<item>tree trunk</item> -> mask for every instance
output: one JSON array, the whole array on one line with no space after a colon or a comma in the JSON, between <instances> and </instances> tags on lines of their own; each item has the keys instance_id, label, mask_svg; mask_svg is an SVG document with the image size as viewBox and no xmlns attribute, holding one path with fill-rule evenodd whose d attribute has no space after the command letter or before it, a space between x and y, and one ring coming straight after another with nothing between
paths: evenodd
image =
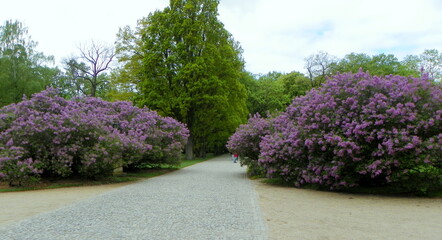
<instances>
[{"instance_id":1,"label":"tree trunk","mask_svg":"<svg viewBox=\"0 0 442 240\"><path fill-rule=\"evenodd\" d=\"M96 93L96 87L92 85L91 92L91 97L95 97Z\"/></svg>"},{"instance_id":2,"label":"tree trunk","mask_svg":"<svg viewBox=\"0 0 442 240\"><path fill-rule=\"evenodd\" d=\"M91 97L95 97L96 95L96 90L97 86L96 82L97 80L96 78L98 77L94 76L92 79L91 84Z\"/></svg>"},{"instance_id":3,"label":"tree trunk","mask_svg":"<svg viewBox=\"0 0 442 240\"><path fill-rule=\"evenodd\" d=\"M205 142L206 142L204 138L202 140L201 138L202 145L200 142L200 146L198 150L198 157L205 158L206 156L207 151L206 150L206 146Z\"/></svg>"},{"instance_id":4,"label":"tree trunk","mask_svg":"<svg viewBox=\"0 0 442 240\"><path fill-rule=\"evenodd\" d=\"M186 159L189 160L194 159L193 148L193 143L192 136L189 136L188 141L185 148L186 155Z\"/></svg>"}]
</instances>

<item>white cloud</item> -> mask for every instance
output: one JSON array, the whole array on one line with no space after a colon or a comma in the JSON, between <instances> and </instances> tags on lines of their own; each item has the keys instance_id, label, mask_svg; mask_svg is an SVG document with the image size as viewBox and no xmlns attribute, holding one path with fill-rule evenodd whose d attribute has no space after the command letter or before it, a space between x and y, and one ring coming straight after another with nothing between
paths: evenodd
<instances>
[{"instance_id":1,"label":"white cloud","mask_svg":"<svg viewBox=\"0 0 442 240\"><path fill-rule=\"evenodd\" d=\"M219 12L221 20L243 48L247 70L256 73L264 73L270 71L278 71L289 72L294 70L303 71L304 58L313 53L322 50L339 57L352 52L375 54L382 52L395 54L399 59L408 54L419 54L425 49L435 48L441 50L442 42L442 5L440 0L279 0L220 0ZM19 0L4 2L0 10L0 19L2 23L8 19L18 19L26 24L33 39L39 42L39 49L48 55L55 55L58 62L76 52L78 44L91 40L113 43L119 27L127 25L135 26L137 20L158 9L162 9L168 5L169 0L83 0L71 1L49 0Z\"/></svg>"},{"instance_id":2,"label":"white cloud","mask_svg":"<svg viewBox=\"0 0 442 240\"><path fill-rule=\"evenodd\" d=\"M167 0L127 0L123 1L111 0L78 0L74 1L46 0L19 0L17 1L8 1L8 3L3 3L0 9L0 20L2 25L8 19L18 20L24 23L29 29L29 33L34 41L38 41L38 49L48 55L55 55L57 63L73 54L78 52L79 45L92 40L113 44L115 40L119 28L128 25L135 26L138 19L139 19L158 9L162 9L169 4Z\"/></svg>"},{"instance_id":3,"label":"white cloud","mask_svg":"<svg viewBox=\"0 0 442 240\"><path fill-rule=\"evenodd\" d=\"M226 27L243 46L248 69L253 72L264 72L275 70L288 72L294 70L303 71L303 59L307 56L320 50L326 51L340 57L352 52L362 52L370 54L376 54L382 52L395 54L399 59L408 54L419 54L425 49L442 47L441 29L442 21L441 6L437 1L425 0L418 1L402 0L373 0L369 1L361 0L345 0L331 1L319 0L307 1L287 0L255 1L252 11L248 10L245 15L235 14L241 11L230 11L230 3L221 0L220 17Z\"/></svg>"}]
</instances>

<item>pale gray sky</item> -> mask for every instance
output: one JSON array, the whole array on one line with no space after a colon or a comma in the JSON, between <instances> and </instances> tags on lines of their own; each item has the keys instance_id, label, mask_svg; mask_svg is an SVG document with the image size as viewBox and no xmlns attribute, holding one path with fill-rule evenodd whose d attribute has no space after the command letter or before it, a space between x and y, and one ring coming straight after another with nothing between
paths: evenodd
<instances>
[{"instance_id":1,"label":"pale gray sky","mask_svg":"<svg viewBox=\"0 0 442 240\"><path fill-rule=\"evenodd\" d=\"M396 55L400 59L409 54L421 54L425 48L442 50L442 1L438 0L221 0L219 8L220 18L227 30L231 32L236 40L240 42L244 52L243 56L246 62L246 69L254 73L265 73L271 71L289 72L294 70L304 72L304 58L319 51L325 51L340 58L351 52L374 54L383 53ZM2 2L0 10L0 20L2 24L9 19L22 21L28 29L33 40L39 42L38 49L48 55L54 55L57 62L77 52L78 45L93 40L113 44L118 28L127 25L136 26L137 20L158 9L162 9L168 5L169 0L127 0L123 1L111 0L16 0Z\"/></svg>"}]
</instances>

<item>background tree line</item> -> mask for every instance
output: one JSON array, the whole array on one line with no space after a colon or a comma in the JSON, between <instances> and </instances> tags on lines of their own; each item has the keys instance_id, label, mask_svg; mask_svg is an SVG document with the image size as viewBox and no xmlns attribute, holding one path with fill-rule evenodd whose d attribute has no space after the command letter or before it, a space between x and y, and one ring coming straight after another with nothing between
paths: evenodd
<instances>
[{"instance_id":1,"label":"background tree line","mask_svg":"<svg viewBox=\"0 0 442 240\"><path fill-rule=\"evenodd\" d=\"M407 76L417 76L425 72L439 84L442 76L442 53L435 49L425 50L421 55L410 55L401 60L391 54L368 55L363 53L350 53L340 59L325 52L318 52L305 58L305 69L288 73L274 72L263 74L253 74L245 70L241 46L225 28L218 18L218 0L171 0L169 6L162 10L158 10L139 20L136 28L123 27L117 34L115 46L92 42L79 47L77 55L65 58L60 66L54 66L54 58L35 50L37 43L32 41L27 28L17 21L7 21L0 29L0 107L21 101L23 95L27 96L43 90L48 86L59 88L63 97L93 96L112 101L121 100L131 101L141 107L147 107L164 116L170 116L186 124L191 133L186 150L189 159L195 154L203 157L207 152L222 152L227 139L235 130L238 125L245 122L248 114L259 113L263 116L284 110L295 97L303 95L312 88L320 87L330 75L340 72L357 72L361 68L373 75L384 75L393 74Z\"/></svg>"}]
</instances>

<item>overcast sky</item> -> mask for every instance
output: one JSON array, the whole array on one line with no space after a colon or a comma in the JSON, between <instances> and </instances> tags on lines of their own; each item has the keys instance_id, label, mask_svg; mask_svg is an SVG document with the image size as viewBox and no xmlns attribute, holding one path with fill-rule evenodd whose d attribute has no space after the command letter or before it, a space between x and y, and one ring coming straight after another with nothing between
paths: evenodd
<instances>
[{"instance_id":1,"label":"overcast sky","mask_svg":"<svg viewBox=\"0 0 442 240\"><path fill-rule=\"evenodd\" d=\"M304 58L319 51L325 51L340 58L351 52L366 53L370 55L382 53L393 54L400 59L409 54L420 54L426 49L437 49L442 52L442 1L438 0L221 0L219 8L220 19L241 45L244 51L243 56L246 62L246 70L256 73L266 73L270 71L290 72L295 71L305 72L304 65ZM113 44L118 29L126 25L136 26L137 20L158 9L162 9L168 5L169 0L49 0L9 0L2 2L0 10L1 26L7 19L18 20L25 24L33 40L38 42L38 50L48 55L54 55L58 64L62 59L77 53L78 46L92 40Z\"/></svg>"}]
</instances>

